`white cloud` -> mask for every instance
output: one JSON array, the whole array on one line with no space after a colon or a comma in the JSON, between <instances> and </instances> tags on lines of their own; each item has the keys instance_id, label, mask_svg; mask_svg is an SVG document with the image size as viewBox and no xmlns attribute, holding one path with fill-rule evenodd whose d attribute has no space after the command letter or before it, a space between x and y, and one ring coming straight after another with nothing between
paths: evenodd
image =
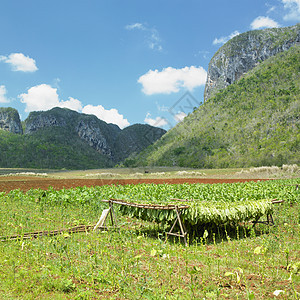
<instances>
[{"instance_id":1,"label":"white cloud","mask_svg":"<svg viewBox=\"0 0 300 300\"><path fill-rule=\"evenodd\" d=\"M191 91L195 88L205 84L206 82L207 72L201 67L190 66L192 67L186 67L179 69L173 68L171 67L165 68L161 71L155 70L150 70L145 74L138 79L138 83L142 84L143 88L143 92L148 95L157 94L167 94L179 92L180 88L185 88Z\"/></svg>"},{"instance_id":2,"label":"white cloud","mask_svg":"<svg viewBox=\"0 0 300 300\"><path fill-rule=\"evenodd\" d=\"M162 127L168 124L167 120L165 118L161 117L156 117L155 119L151 118L151 114L149 113L147 113L146 118L145 116L144 122L152 126L158 127Z\"/></svg>"},{"instance_id":3,"label":"white cloud","mask_svg":"<svg viewBox=\"0 0 300 300\"><path fill-rule=\"evenodd\" d=\"M181 122L187 115L187 114L183 112L180 112L175 115L174 116L175 121L177 122Z\"/></svg>"},{"instance_id":4,"label":"white cloud","mask_svg":"<svg viewBox=\"0 0 300 300\"><path fill-rule=\"evenodd\" d=\"M269 8L267 12L267 14L271 13L276 10L276 6L270 6L267 4L265 5L269 6Z\"/></svg>"},{"instance_id":5,"label":"white cloud","mask_svg":"<svg viewBox=\"0 0 300 300\"><path fill-rule=\"evenodd\" d=\"M0 103L8 103L9 101L9 100L6 96L7 91L5 86L4 85L0 85Z\"/></svg>"},{"instance_id":6,"label":"white cloud","mask_svg":"<svg viewBox=\"0 0 300 300\"><path fill-rule=\"evenodd\" d=\"M60 100L59 107L63 108L67 108L75 111L79 111L78 112L82 110L82 105L81 101L80 101L77 99L75 99L71 97L69 97L69 100L65 101L61 101Z\"/></svg>"},{"instance_id":7,"label":"white cloud","mask_svg":"<svg viewBox=\"0 0 300 300\"><path fill-rule=\"evenodd\" d=\"M195 54L193 55L196 57L201 56L205 59L209 59L209 56L210 52L208 51L199 51Z\"/></svg>"},{"instance_id":8,"label":"white cloud","mask_svg":"<svg viewBox=\"0 0 300 300\"><path fill-rule=\"evenodd\" d=\"M284 5L284 9L285 9L289 12L282 18L286 21L300 21L300 0L282 0L282 2Z\"/></svg>"},{"instance_id":9,"label":"white cloud","mask_svg":"<svg viewBox=\"0 0 300 300\"><path fill-rule=\"evenodd\" d=\"M152 50L162 51L163 49L161 44L161 40L160 36L158 32L155 28L152 28L142 24L143 23L135 23L133 24L127 25L126 24L125 29L132 31L130 30L140 30L145 32L146 33L145 38L146 43L148 47Z\"/></svg>"},{"instance_id":10,"label":"white cloud","mask_svg":"<svg viewBox=\"0 0 300 300\"><path fill-rule=\"evenodd\" d=\"M221 37L219 38L215 38L213 42L213 45L222 44L224 44L231 39L236 36L240 34L239 31L235 30L235 31L230 34L231 35Z\"/></svg>"},{"instance_id":11,"label":"white cloud","mask_svg":"<svg viewBox=\"0 0 300 300\"><path fill-rule=\"evenodd\" d=\"M151 29L151 35L148 37L147 42L148 45L150 49L155 50L162 51L161 40L161 39L157 30L155 29Z\"/></svg>"},{"instance_id":12,"label":"white cloud","mask_svg":"<svg viewBox=\"0 0 300 300\"><path fill-rule=\"evenodd\" d=\"M117 109L113 109L107 110L101 105L96 106L90 105L86 105L82 110L83 113L88 114L92 114L96 116L100 119L108 123L112 123L117 125L122 129L125 127L130 125L130 124L127 119L125 119L123 115L119 114L118 110Z\"/></svg>"},{"instance_id":13,"label":"white cloud","mask_svg":"<svg viewBox=\"0 0 300 300\"><path fill-rule=\"evenodd\" d=\"M266 28L278 28L279 26L279 24L277 22L270 18L268 17L260 16L253 20L253 21L250 26L253 30L257 29Z\"/></svg>"},{"instance_id":14,"label":"white cloud","mask_svg":"<svg viewBox=\"0 0 300 300\"><path fill-rule=\"evenodd\" d=\"M56 78L51 82L53 82L52 85L53 86L58 89L60 88L59 84L61 80L59 79L61 78Z\"/></svg>"},{"instance_id":15,"label":"white cloud","mask_svg":"<svg viewBox=\"0 0 300 300\"><path fill-rule=\"evenodd\" d=\"M140 29L141 30L146 30L146 29L143 24L139 23L133 23L135 24L127 25L124 27L128 30Z\"/></svg>"},{"instance_id":16,"label":"white cloud","mask_svg":"<svg viewBox=\"0 0 300 300\"><path fill-rule=\"evenodd\" d=\"M28 89L27 93L20 94L18 97L20 98L21 102L26 104L25 112L38 111L42 111L51 109L51 108L60 106L59 98L57 93L57 89L53 88L49 85L45 84L41 84L30 88L31 89Z\"/></svg>"},{"instance_id":17,"label":"white cloud","mask_svg":"<svg viewBox=\"0 0 300 300\"><path fill-rule=\"evenodd\" d=\"M30 88L27 92L19 95L20 101L26 105L25 112L38 111L43 111L51 109L55 107L67 108L78 112L82 112L88 114L92 114L105 122L110 123L117 124L121 129L129 125L130 125L127 119L126 119L119 113L117 109L106 110L103 106L99 105L97 106L87 105L83 107L82 103L80 100L70 97L65 101L59 99L59 95L57 93L57 89L47 84L42 84ZM1 86L0 88L0 101L1 99Z\"/></svg>"},{"instance_id":18,"label":"white cloud","mask_svg":"<svg viewBox=\"0 0 300 300\"><path fill-rule=\"evenodd\" d=\"M4 56L0 56L0 61L2 61L11 65L13 71L32 72L34 72L38 70L35 60L21 53L13 53L8 56L9 57Z\"/></svg>"}]
</instances>

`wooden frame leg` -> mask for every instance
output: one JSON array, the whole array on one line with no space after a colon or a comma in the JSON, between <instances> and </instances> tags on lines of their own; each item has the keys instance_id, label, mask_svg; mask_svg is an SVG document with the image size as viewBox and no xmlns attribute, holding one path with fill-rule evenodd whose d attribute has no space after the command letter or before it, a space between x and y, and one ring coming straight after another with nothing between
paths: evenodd
<instances>
[{"instance_id":1,"label":"wooden frame leg","mask_svg":"<svg viewBox=\"0 0 300 300\"><path fill-rule=\"evenodd\" d=\"M269 225L272 224L270 225L274 225L274 222L272 214L268 214L267 217L267 221Z\"/></svg>"},{"instance_id":2,"label":"wooden frame leg","mask_svg":"<svg viewBox=\"0 0 300 300\"><path fill-rule=\"evenodd\" d=\"M176 218L170 230L167 234L166 241L167 241L169 235L171 235L181 237L183 238L186 246L188 245L186 237L187 233L183 223L182 222L180 217L181 213L177 206L175 206ZM172 232L177 222L178 221L180 228L180 232L178 233L174 233Z\"/></svg>"},{"instance_id":3,"label":"wooden frame leg","mask_svg":"<svg viewBox=\"0 0 300 300\"><path fill-rule=\"evenodd\" d=\"M176 205L175 209L177 216L178 221L180 226L181 233L183 237L186 247L187 245L187 241L186 236L187 234L184 226L182 222L180 217L181 211L178 211L178 207Z\"/></svg>"},{"instance_id":4,"label":"wooden frame leg","mask_svg":"<svg viewBox=\"0 0 300 300\"><path fill-rule=\"evenodd\" d=\"M117 225L115 214L113 209L113 205L112 201L109 201L110 213L111 220L112 226L116 227Z\"/></svg>"},{"instance_id":5,"label":"wooden frame leg","mask_svg":"<svg viewBox=\"0 0 300 300\"><path fill-rule=\"evenodd\" d=\"M274 225L274 220L272 214L267 214L267 220L265 221L259 221L260 217L258 218L254 221L253 222L253 226L254 228L257 223L259 223L269 225Z\"/></svg>"}]
</instances>

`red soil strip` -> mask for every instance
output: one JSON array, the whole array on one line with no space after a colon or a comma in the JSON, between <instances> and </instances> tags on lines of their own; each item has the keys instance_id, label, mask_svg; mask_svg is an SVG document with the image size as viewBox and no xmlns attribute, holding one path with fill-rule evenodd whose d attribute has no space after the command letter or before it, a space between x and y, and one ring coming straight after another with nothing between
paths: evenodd
<instances>
[{"instance_id":1,"label":"red soil strip","mask_svg":"<svg viewBox=\"0 0 300 300\"><path fill-rule=\"evenodd\" d=\"M44 178L16 177L2 177L0 181L0 192L7 192L11 190L18 189L25 191L31 189L35 189L39 188L45 190L49 189L50 186L57 190L73 188L81 186L85 186L89 187L94 186L99 186L113 184L118 185L147 183L148 184L180 184L187 183L191 184L196 183L212 184L219 183L232 183L239 182L258 181L262 179L214 179L192 178L163 179L52 179Z\"/></svg>"}]
</instances>

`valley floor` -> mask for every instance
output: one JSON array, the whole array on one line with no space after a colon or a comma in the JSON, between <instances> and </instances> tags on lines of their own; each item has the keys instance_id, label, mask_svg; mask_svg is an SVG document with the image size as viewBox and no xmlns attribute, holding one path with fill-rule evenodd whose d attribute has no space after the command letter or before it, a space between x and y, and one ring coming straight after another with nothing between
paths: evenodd
<instances>
[{"instance_id":1,"label":"valley floor","mask_svg":"<svg viewBox=\"0 0 300 300\"><path fill-rule=\"evenodd\" d=\"M66 189L86 186L87 187L107 185L116 184L114 185L137 184L145 183L150 184L176 184L191 183L189 184L198 183L210 184L221 183L233 183L238 182L257 181L262 179L220 179L198 178L180 178L158 179L90 179L56 179L40 178L20 176L15 176L13 177L2 177L0 180L0 192L7 192L12 190L19 189L23 191L27 191L31 189L36 189L40 188L45 190L51 187L57 190L65 188Z\"/></svg>"}]
</instances>

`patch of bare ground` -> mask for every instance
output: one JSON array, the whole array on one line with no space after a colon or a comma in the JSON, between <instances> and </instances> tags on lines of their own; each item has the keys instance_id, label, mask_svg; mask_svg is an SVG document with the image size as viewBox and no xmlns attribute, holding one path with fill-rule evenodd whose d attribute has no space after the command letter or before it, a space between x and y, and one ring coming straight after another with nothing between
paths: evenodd
<instances>
[{"instance_id":1,"label":"patch of bare ground","mask_svg":"<svg viewBox=\"0 0 300 300\"><path fill-rule=\"evenodd\" d=\"M198 178L183 178L149 179L57 179L41 178L22 176L15 176L13 177L1 177L0 182L0 192L7 192L11 190L19 189L23 191L27 191L31 189L37 189L39 188L45 190L49 189L51 187L57 190L73 188L82 186L92 187L90 186L115 185L138 184L146 183L144 184L182 184L186 183L190 184L201 183L205 184L226 183L244 182L253 181L262 181L268 179L220 179Z\"/></svg>"}]
</instances>

